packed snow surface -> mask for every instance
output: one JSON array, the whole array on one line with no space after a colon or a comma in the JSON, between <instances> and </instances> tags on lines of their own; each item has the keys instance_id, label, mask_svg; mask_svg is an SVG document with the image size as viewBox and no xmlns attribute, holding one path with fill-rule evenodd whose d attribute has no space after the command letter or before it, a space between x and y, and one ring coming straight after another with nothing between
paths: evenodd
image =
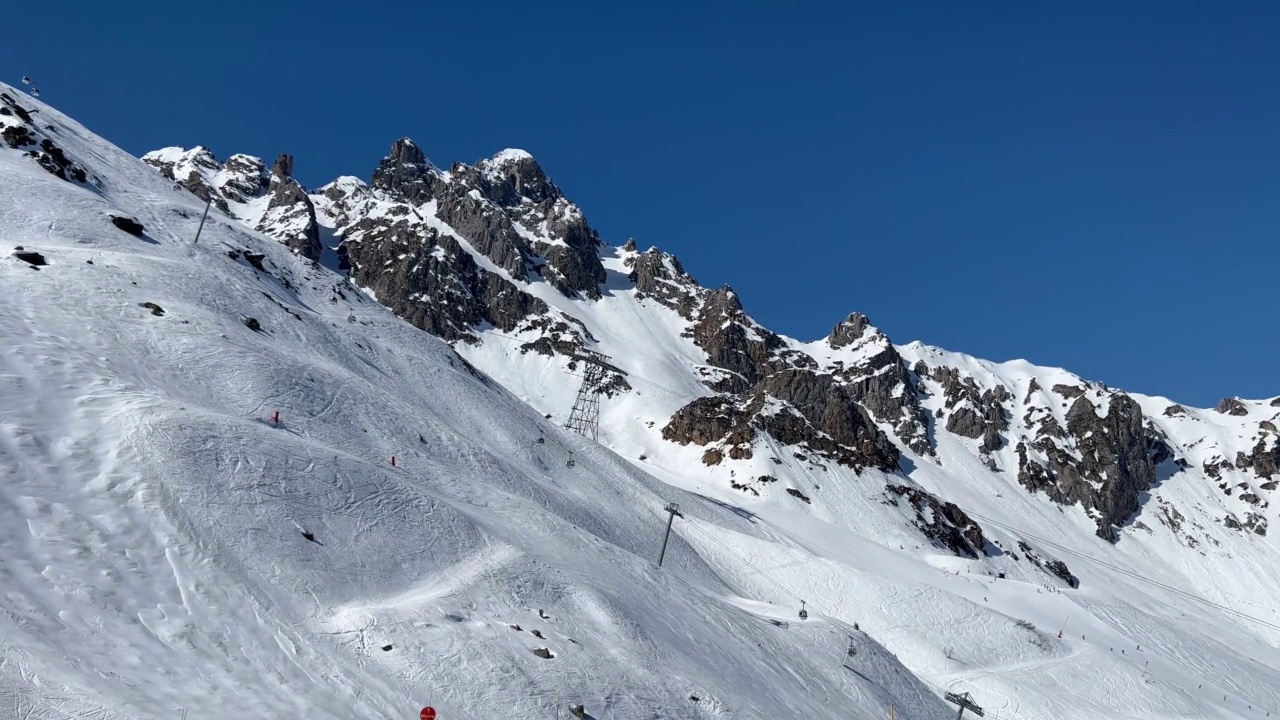
<instances>
[{"instance_id":1,"label":"packed snow surface","mask_svg":"<svg viewBox=\"0 0 1280 720\"><path fill-rule=\"evenodd\" d=\"M0 264L0 517L0 718L214 718L411 718L429 703L445 718L554 718L580 702L596 718L880 718L890 706L904 717L947 718L950 711L934 693L874 641L834 620L797 621L795 607L763 603L731 578L738 571L685 536L760 538L769 532L714 501L669 487L602 448L565 433L463 361L449 347L398 319L325 270L215 212L193 246L203 203L47 106L32 103L64 151L101 178L101 187L61 181L19 152L0 150L0 238L48 258L40 269L7 254ZM655 564L669 501L679 502L688 527L674 535L662 569ZM122 233L106 221L112 213L142 222L142 238ZM851 633L858 645L857 673L842 666Z\"/></svg>"},{"instance_id":2,"label":"packed snow surface","mask_svg":"<svg viewBox=\"0 0 1280 720\"><path fill-rule=\"evenodd\" d=\"M0 147L0 242L41 253L49 264L38 268L6 253L0 264L0 600L0 720L16 718L274 718L412 718L429 703L445 718L556 718L581 702L591 718L635 719L954 718L943 692L968 692L995 718L1261 718L1280 711L1280 560L1274 539L1216 525L1221 497L1198 485L1165 482L1155 492L1197 526L1203 545L1192 550L1163 525L1130 533L1115 547L1098 541L1082 510L1055 505L982 464L963 439L938 432L938 458L907 457L906 477L801 461L777 446L756 448L754 472L813 499L803 503L766 484L757 496L730 489L734 470L699 463L701 449L662 442L659 430L675 410L707 390L697 378L707 359L683 334L688 324L668 309L630 293L623 249L607 251L605 296L597 303L563 297L543 282L527 288L554 309L580 319L635 388L604 403L599 445L562 430L577 384L559 359L518 352L520 340L485 329L483 344L453 349L398 319L333 273L215 211L193 245L204 203L48 106L23 98L65 152L101 184L61 181L19 152ZM921 538L906 510L884 502L890 481L924 488L970 512L1006 551L980 560L957 557ZM944 362L1014 388L1066 372L1015 363L997 365L915 344L898 349L910 361ZM1231 446L1230 425L1205 410L1164 423L1181 444ZM1076 589L1011 558L1021 541L1069 564L1082 583ZM655 565L671 501L680 506L663 567ZM133 216L146 228L141 238L108 224L109 214ZM869 349L855 346L820 358L851 361ZM1139 397L1154 416L1167 402Z\"/></svg>"}]
</instances>

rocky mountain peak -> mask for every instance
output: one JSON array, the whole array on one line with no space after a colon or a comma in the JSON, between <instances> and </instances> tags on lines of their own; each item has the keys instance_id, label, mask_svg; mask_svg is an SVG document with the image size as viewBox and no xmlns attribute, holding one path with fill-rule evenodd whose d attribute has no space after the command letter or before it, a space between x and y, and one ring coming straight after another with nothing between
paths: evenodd
<instances>
[{"instance_id":1,"label":"rocky mountain peak","mask_svg":"<svg viewBox=\"0 0 1280 720\"><path fill-rule=\"evenodd\" d=\"M320 258L322 249L319 238L319 226L314 204L301 184L291 176L293 169L293 156L282 152L273 165L268 193L267 208L256 225L256 229L278 239L296 253L314 261Z\"/></svg>"},{"instance_id":2,"label":"rocky mountain peak","mask_svg":"<svg viewBox=\"0 0 1280 720\"><path fill-rule=\"evenodd\" d=\"M394 140L387 156L383 158L373 173L370 185L396 199L419 205L434 199L440 187L446 183L416 143L408 137Z\"/></svg>"},{"instance_id":3,"label":"rocky mountain peak","mask_svg":"<svg viewBox=\"0 0 1280 720\"><path fill-rule=\"evenodd\" d=\"M271 175L275 178L288 178L292 177L294 160L291 154L283 153L278 156L271 169Z\"/></svg>"},{"instance_id":4,"label":"rocky mountain peak","mask_svg":"<svg viewBox=\"0 0 1280 720\"><path fill-rule=\"evenodd\" d=\"M233 154L223 163L206 146L197 146L189 150L179 147L170 147L143 155L143 161L153 166L163 174L202 199L211 200L219 209L240 219L245 219L243 208L237 208L260 196L268 189L270 179L262 158L244 154Z\"/></svg>"},{"instance_id":5,"label":"rocky mountain peak","mask_svg":"<svg viewBox=\"0 0 1280 720\"><path fill-rule=\"evenodd\" d=\"M486 181L486 194L494 201L504 205L519 204L521 197L537 204L562 197L561 191L550 180L533 156L524 150L506 149L488 159L482 160L477 164L477 169Z\"/></svg>"},{"instance_id":6,"label":"rocky mountain peak","mask_svg":"<svg viewBox=\"0 0 1280 720\"><path fill-rule=\"evenodd\" d=\"M852 312L841 322L835 326L829 336L828 342L832 348L836 349L850 345L861 338L870 325L869 319L863 314L856 312Z\"/></svg>"},{"instance_id":7,"label":"rocky mountain peak","mask_svg":"<svg viewBox=\"0 0 1280 720\"><path fill-rule=\"evenodd\" d=\"M397 165L429 165L426 156L419 146L411 138L403 137L393 141L389 154L386 159Z\"/></svg>"}]
</instances>

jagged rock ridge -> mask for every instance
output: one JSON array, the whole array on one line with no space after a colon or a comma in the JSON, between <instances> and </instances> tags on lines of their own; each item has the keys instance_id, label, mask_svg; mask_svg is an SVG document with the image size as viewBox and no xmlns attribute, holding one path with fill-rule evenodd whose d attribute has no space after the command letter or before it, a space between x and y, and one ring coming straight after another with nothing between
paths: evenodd
<instances>
[{"instance_id":1,"label":"jagged rock ridge","mask_svg":"<svg viewBox=\"0 0 1280 720\"><path fill-rule=\"evenodd\" d=\"M868 468L888 473L902 472L904 451L934 463L939 432L963 440L992 472L1005 472L1026 488L1065 505L1079 505L1093 518L1099 536L1114 541L1165 474L1192 466L1132 397L1098 384L1057 380L1016 385L897 346L863 314L851 313L822 340L806 344L778 335L752 319L732 287L703 288L672 254L653 248L640 252L633 240L612 250L529 153L510 149L472 164L435 165L411 138L397 139L366 181L345 176L310 194L292 177L293 157L281 154L269 172L261 159L239 154L221 163L206 149L164 149L144 159L179 184L308 258L320 258L319 226L331 227L339 266L359 286L411 323L450 342L481 344L485 327L520 337L519 352L564 357L571 370L598 341L572 308L602 300L609 280L602 258L607 251L621 259L629 291L637 302L665 307L682 322L680 336L703 354L705 363L693 369L708 395L685 402L658 429L664 441L697 448L708 467L750 461L771 443L781 443L807 462L830 461L859 473ZM1264 482L1239 494L1260 508L1278 465L1274 431L1245 450L1204 461L1205 472L1249 471ZM1230 418L1250 414L1250 404L1229 397L1216 410ZM632 390L622 373L610 371L602 388L609 395ZM1232 517L1222 522L1265 532L1265 521ZM1166 421L1186 419L1190 411L1174 404L1160 413Z\"/></svg>"}]
</instances>

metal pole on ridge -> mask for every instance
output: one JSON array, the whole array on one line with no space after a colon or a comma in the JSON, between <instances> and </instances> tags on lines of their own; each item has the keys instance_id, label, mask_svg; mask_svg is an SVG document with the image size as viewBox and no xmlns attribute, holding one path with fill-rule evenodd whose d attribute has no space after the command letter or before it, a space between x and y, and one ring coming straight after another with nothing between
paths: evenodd
<instances>
[{"instance_id":1,"label":"metal pole on ridge","mask_svg":"<svg viewBox=\"0 0 1280 720\"><path fill-rule=\"evenodd\" d=\"M199 226L193 244L197 244L209 212L212 201L212 193L207 201L205 209Z\"/></svg>"},{"instance_id":2,"label":"metal pole on ridge","mask_svg":"<svg viewBox=\"0 0 1280 720\"><path fill-rule=\"evenodd\" d=\"M663 562L673 524L674 518L679 512L678 504L672 503L668 503L664 508L669 514L668 522L666 527L666 531L663 542L658 561L658 566L661 567Z\"/></svg>"}]
</instances>

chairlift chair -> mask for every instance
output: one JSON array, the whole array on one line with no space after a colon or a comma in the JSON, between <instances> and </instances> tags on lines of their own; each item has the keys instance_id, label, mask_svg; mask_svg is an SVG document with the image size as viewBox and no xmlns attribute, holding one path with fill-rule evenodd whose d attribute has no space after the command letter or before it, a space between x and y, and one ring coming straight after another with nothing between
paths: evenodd
<instances>
[{"instance_id":1,"label":"chairlift chair","mask_svg":"<svg viewBox=\"0 0 1280 720\"><path fill-rule=\"evenodd\" d=\"M30 94L34 97L38 97L40 96L40 92L37 88L33 86L30 90Z\"/></svg>"},{"instance_id":2,"label":"chairlift chair","mask_svg":"<svg viewBox=\"0 0 1280 720\"><path fill-rule=\"evenodd\" d=\"M29 76L25 75L24 75L21 80L22 84L25 85L30 85L32 81L31 80Z\"/></svg>"},{"instance_id":3,"label":"chairlift chair","mask_svg":"<svg viewBox=\"0 0 1280 720\"><path fill-rule=\"evenodd\" d=\"M808 617L808 613L805 607L805 601L801 600L801 608L798 613L800 620L806 620Z\"/></svg>"}]
</instances>

